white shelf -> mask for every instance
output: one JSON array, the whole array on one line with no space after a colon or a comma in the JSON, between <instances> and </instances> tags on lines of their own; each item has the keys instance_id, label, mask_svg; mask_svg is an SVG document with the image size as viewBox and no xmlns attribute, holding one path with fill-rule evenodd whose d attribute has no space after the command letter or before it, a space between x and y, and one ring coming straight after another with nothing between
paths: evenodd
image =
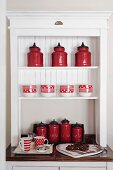
<instances>
[{"instance_id":1,"label":"white shelf","mask_svg":"<svg viewBox=\"0 0 113 170\"><path fill-rule=\"evenodd\" d=\"M19 97L19 100L35 100L39 99L43 100L47 99L48 100L49 99L51 100L62 99L60 100L64 99L62 100L66 99L64 100L69 99L78 99L76 100L80 99L78 100L91 99L98 99L98 97L97 96L83 97L76 96L72 97Z\"/></svg>"},{"instance_id":2,"label":"white shelf","mask_svg":"<svg viewBox=\"0 0 113 170\"><path fill-rule=\"evenodd\" d=\"M54 69L52 70L58 69L62 69L60 70L67 69L89 69L87 70L92 69L90 70L94 69L98 69L99 67L100 66L95 66L81 67L75 67L77 66L73 67L74 66L70 67L18 67L18 69L23 70L36 70L45 69L43 70L48 69Z\"/></svg>"}]
</instances>

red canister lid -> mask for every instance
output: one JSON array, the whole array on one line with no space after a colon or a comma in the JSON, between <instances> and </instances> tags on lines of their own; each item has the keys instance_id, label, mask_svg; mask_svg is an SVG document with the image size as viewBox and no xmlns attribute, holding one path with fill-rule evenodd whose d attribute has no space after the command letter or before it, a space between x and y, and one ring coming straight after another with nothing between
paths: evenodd
<instances>
[{"instance_id":1,"label":"red canister lid","mask_svg":"<svg viewBox=\"0 0 113 170\"><path fill-rule=\"evenodd\" d=\"M84 45L84 42L82 42L81 46L78 47L78 50L82 49L86 49L84 50L89 49L89 47Z\"/></svg>"},{"instance_id":2,"label":"red canister lid","mask_svg":"<svg viewBox=\"0 0 113 170\"><path fill-rule=\"evenodd\" d=\"M74 124L72 124L72 127L79 127L83 128L83 124L81 124L77 122Z\"/></svg>"},{"instance_id":3,"label":"red canister lid","mask_svg":"<svg viewBox=\"0 0 113 170\"><path fill-rule=\"evenodd\" d=\"M60 43L58 43L58 45L55 47L54 48L55 51L64 51L66 49L60 45Z\"/></svg>"},{"instance_id":4,"label":"red canister lid","mask_svg":"<svg viewBox=\"0 0 113 170\"><path fill-rule=\"evenodd\" d=\"M46 124L45 124L41 122L41 123L38 124L38 127L46 127Z\"/></svg>"},{"instance_id":5,"label":"red canister lid","mask_svg":"<svg viewBox=\"0 0 113 170\"><path fill-rule=\"evenodd\" d=\"M65 119L62 120L61 123L69 123L70 121L65 118Z\"/></svg>"},{"instance_id":6,"label":"red canister lid","mask_svg":"<svg viewBox=\"0 0 113 170\"><path fill-rule=\"evenodd\" d=\"M34 52L32 51L36 52L40 52L40 48L36 46L35 41L33 45L34 46L29 47L30 51L31 51Z\"/></svg>"},{"instance_id":7,"label":"red canister lid","mask_svg":"<svg viewBox=\"0 0 113 170\"><path fill-rule=\"evenodd\" d=\"M36 48L41 49L35 45L37 44L34 42L33 46L29 47L30 48Z\"/></svg>"},{"instance_id":8,"label":"red canister lid","mask_svg":"<svg viewBox=\"0 0 113 170\"><path fill-rule=\"evenodd\" d=\"M58 123L54 118L50 123L50 124L54 125L58 125Z\"/></svg>"}]
</instances>

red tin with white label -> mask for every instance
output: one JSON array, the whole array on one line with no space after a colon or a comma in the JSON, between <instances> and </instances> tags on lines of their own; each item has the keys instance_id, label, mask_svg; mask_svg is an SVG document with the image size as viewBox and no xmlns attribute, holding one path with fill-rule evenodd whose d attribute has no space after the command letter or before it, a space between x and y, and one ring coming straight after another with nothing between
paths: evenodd
<instances>
[{"instance_id":1,"label":"red tin with white label","mask_svg":"<svg viewBox=\"0 0 113 170\"><path fill-rule=\"evenodd\" d=\"M91 52L90 54L89 49L87 46L86 47L82 41L82 45L77 48L78 50L76 54L75 55L75 66L91 66Z\"/></svg>"},{"instance_id":2,"label":"red tin with white label","mask_svg":"<svg viewBox=\"0 0 113 170\"><path fill-rule=\"evenodd\" d=\"M65 48L60 45L60 43L57 43L59 44L55 47L54 48L54 52L52 54L52 66L62 67L63 66L67 66L67 53L65 52Z\"/></svg>"}]
</instances>

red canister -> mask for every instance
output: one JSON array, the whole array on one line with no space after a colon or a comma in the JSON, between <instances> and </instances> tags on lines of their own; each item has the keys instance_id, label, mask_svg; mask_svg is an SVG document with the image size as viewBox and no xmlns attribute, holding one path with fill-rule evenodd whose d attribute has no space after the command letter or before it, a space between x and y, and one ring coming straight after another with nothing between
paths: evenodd
<instances>
[{"instance_id":1,"label":"red canister","mask_svg":"<svg viewBox=\"0 0 113 170\"><path fill-rule=\"evenodd\" d=\"M47 135L47 131L46 124L45 124L41 122L40 125L39 123L36 129L36 135L39 136L44 136L46 139Z\"/></svg>"},{"instance_id":2,"label":"red canister","mask_svg":"<svg viewBox=\"0 0 113 170\"><path fill-rule=\"evenodd\" d=\"M28 67L39 67L43 66L43 53L40 52L40 48L36 46L35 42L33 45L34 46L29 47L30 51L27 55L28 61Z\"/></svg>"},{"instance_id":3,"label":"red canister","mask_svg":"<svg viewBox=\"0 0 113 170\"><path fill-rule=\"evenodd\" d=\"M72 142L83 142L83 124L75 123L77 124L73 124L72 127Z\"/></svg>"},{"instance_id":4,"label":"red canister","mask_svg":"<svg viewBox=\"0 0 113 170\"><path fill-rule=\"evenodd\" d=\"M65 48L60 45L60 43L57 43L59 44L55 47L54 48L54 52L52 54L52 66L67 66L67 53L65 52Z\"/></svg>"},{"instance_id":5,"label":"red canister","mask_svg":"<svg viewBox=\"0 0 113 170\"><path fill-rule=\"evenodd\" d=\"M67 143L71 141L71 125L67 119L65 119L61 121L62 125L61 123L61 130L60 128L61 132L61 142L66 143L67 141Z\"/></svg>"},{"instance_id":6,"label":"red canister","mask_svg":"<svg viewBox=\"0 0 113 170\"><path fill-rule=\"evenodd\" d=\"M75 55L75 66L91 66L91 52L90 54L89 49L87 46L86 47L82 41L82 45L78 47L78 51Z\"/></svg>"},{"instance_id":7,"label":"red canister","mask_svg":"<svg viewBox=\"0 0 113 170\"><path fill-rule=\"evenodd\" d=\"M56 144L59 142L59 126L58 121L57 123L54 119L53 121L51 121L48 128L49 132L48 133L48 138L49 142Z\"/></svg>"}]
</instances>

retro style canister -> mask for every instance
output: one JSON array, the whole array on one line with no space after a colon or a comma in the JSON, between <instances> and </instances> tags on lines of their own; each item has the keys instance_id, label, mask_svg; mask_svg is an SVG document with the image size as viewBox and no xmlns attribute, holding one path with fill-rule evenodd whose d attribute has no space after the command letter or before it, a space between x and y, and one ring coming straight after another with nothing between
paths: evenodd
<instances>
[{"instance_id":1,"label":"retro style canister","mask_svg":"<svg viewBox=\"0 0 113 170\"><path fill-rule=\"evenodd\" d=\"M59 142L59 125L57 121L53 120L54 121L51 121L48 127L48 138L49 142L56 144Z\"/></svg>"},{"instance_id":2,"label":"retro style canister","mask_svg":"<svg viewBox=\"0 0 113 170\"><path fill-rule=\"evenodd\" d=\"M72 142L83 142L83 133L84 129L83 131L84 127L83 129L83 124L75 123L77 124L72 124Z\"/></svg>"},{"instance_id":3,"label":"retro style canister","mask_svg":"<svg viewBox=\"0 0 113 170\"><path fill-rule=\"evenodd\" d=\"M47 135L47 129L46 124L45 124L41 122L40 125L39 123L36 129L36 135L39 136L44 136L46 139Z\"/></svg>"},{"instance_id":4,"label":"retro style canister","mask_svg":"<svg viewBox=\"0 0 113 170\"><path fill-rule=\"evenodd\" d=\"M71 140L71 123L70 125L69 120L65 119L61 121L60 133L61 137L61 142L66 143L70 142Z\"/></svg>"},{"instance_id":5,"label":"retro style canister","mask_svg":"<svg viewBox=\"0 0 113 170\"><path fill-rule=\"evenodd\" d=\"M33 46L29 47L30 52L27 54L28 63L28 67L39 67L43 66L43 53L41 52L39 46L38 48L34 42Z\"/></svg>"},{"instance_id":6,"label":"retro style canister","mask_svg":"<svg viewBox=\"0 0 113 170\"><path fill-rule=\"evenodd\" d=\"M78 50L76 54L75 52L75 66L91 66L91 52L90 54L89 49L87 46L86 47L82 41L82 45L77 48Z\"/></svg>"},{"instance_id":7,"label":"retro style canister","mask_svg":"<svg viewBox=\"0 0 113 170\"><path fill-rule=\"evenodd\" d=\"M65 48L60 45L60 43L57 43L59 44L55 47L54 48L54 52L52 54L52 66L59 66L57 67L63 66L67 66L67 53L65 52Z\"/></svg>"}]
</instances>

